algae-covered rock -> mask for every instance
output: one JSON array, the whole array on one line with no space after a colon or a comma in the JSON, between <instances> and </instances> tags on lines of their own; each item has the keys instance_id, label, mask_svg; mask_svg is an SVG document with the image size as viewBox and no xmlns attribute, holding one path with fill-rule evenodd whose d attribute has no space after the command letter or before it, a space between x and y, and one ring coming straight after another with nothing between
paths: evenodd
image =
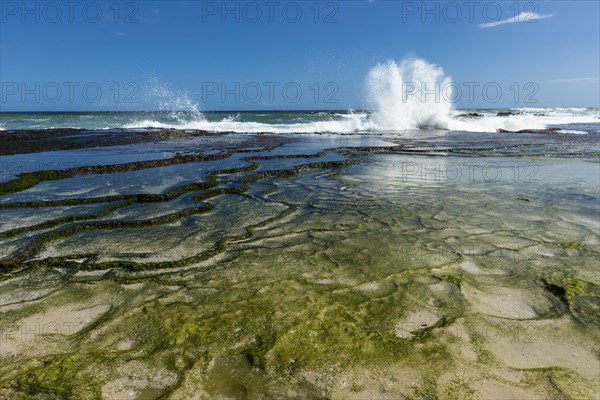
<instances>
[{"instance_id":1,"label":"algae-covered rock","mask_svg":"<svg viewBox=\"0 0 600 400\"><path fill-rule=\"evenodd\" d=\"M542 279L544 287L558 299L568 306L571 313L578 319L584 322L600 326L600 286L591 282L576 278L571 277L552 276Z\"/></svg>"}]
</instances>

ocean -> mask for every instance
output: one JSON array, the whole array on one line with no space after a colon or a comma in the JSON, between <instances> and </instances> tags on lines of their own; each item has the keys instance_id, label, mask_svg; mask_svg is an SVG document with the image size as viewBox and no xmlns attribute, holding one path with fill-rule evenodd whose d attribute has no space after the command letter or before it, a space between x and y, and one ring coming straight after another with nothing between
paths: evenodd
<instances>
[{"instance_id":1,"label":"ocean","mask_svg":"<svg viewBox=\"0 0 600 400\"><path fill-rule=\"evenodd\" d=\"M395 124L392 118L381 113L361 110L305 111L239 111L201 112L196 109L180 111L102 112L54 112L0 113L0 130L75 129L100 131L104 130L133 129L168 129L199 130L217 133L275 133L293 134L297 133L320 134L404 134L408 131L421 128L473 132L496 132L500 129L515 131L526 129L544 129L560 126L564 133L597 133L599 108L501 108L499 109L478 109L452 110L444 117L432 124L428 124L429 116L414 120L411 125ZM409 116L406 120L415 119Z\"/></svg>"}]
</instances>

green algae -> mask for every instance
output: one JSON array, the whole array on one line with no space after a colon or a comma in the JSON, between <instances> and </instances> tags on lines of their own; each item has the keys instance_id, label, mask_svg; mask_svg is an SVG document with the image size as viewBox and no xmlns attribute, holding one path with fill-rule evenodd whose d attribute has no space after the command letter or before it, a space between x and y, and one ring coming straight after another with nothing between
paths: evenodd
<instances>
[{"instance_id":1,"label":"green algae","mask_svg":"<svg viewBox=\"0 0 600 400\"><path fill-rule=\"evenodd\" d=\"M562 300L568 303L571 298L578 296L592 295L600 293L600 287L596 284L579 278L554 275L549 277L544 278L543 282L547 289Z\"/></svg>"},{"instance_id":2,"label":"green algae","mask_svg":"<svg viewBox=\"0 0 600 400\"><path fill-rule=\"evenodd\" d=\"M40 235L33 239L29 246L20 253L12 258L16 261L23 261L36 255L46 243L68 237L83 231L94 230L103 230L120 229L144 227L166 224L177 221L182 218L188 216L212 211L212 207L209 203L202 206L185 210L179 212L158 217L147 220L125 221L111 221L89 222L68 226L65 228Z\"/></svg>"},{"instance_id":3,"label":"green algae","mask_svg":"<svg viewBox=\"0 0 600 400\"><path fill-rule=\"evenodd\" d=\"M197 162L221 160L231 157L231 152L224 152L217 155L179 155L172 158L146 161L139 161L128 163L77 167L63 170L48 170L29 172L19 174L16 179L5 182L0 182L0 195L5 195L20 192L36 185L41 182L48 181L59 180L79 175L105 174L118 172L131 171L175 165Z\"/></svg>"},{"instance_id":4,"label":"green algae","mask_svg":"<svg viewBox=\"0 0 600 400\"><path fill-rule=\"evenodd\" d=\"M15 383L19 390L33 396L46 393L51 393L56 394L62 397L73 398L77 397L81 398L88 396L91 398L100 398L99 382L97 379L89 380L85 383L79 377L80 372L90 365L99 362L101 355L81 354L73 354L71 355L65 355L50 359L43 363L43 366L21 376L17 379ZM81 382L75 387L71 382Z\"/></svg>"},{"instance_id":5,"label":"green algae","mask_svg":"<svg viewBox=\"0 0 600 400\"><path fill-rule=\"evenodd\" d=\"M572 242L563 242L558 245L564 249L571 249L583 251L587 251L588 250L588 246L584 243Z\"/></svg>"},{"instance_id":6,"label":"green algae","mask_svg":"<svg viewBox=\"0 0 600 400\"><path fill-rule=\"evenodd\" d=\"M556 276L547 277L542 279L542 283L546 289L567 306L575 318L585 323L600 326L600 286L591 282L572 277Z\"/></svg>"},{"instance_id":7,"label":"green algae","mask_svg":"<svg viewBox=\"0 0 600 400\"><path fill-rule=\"evenodd\" d=\"M452 238L462 232L449 230L444 217L451 220L461 214L438 215L437 225L420 223L433 211L427 202L422 208L374 204L338 194L336 209L320 199L324 193L303 188L295 193L288 186L298 181L315 183L313 176L299 173L317 169L338 169L348 163L310 164L283 171L261 171L228 169L220 173L250 172L235 179L234 188L206 187L194 196L198 203L225 194L248 197L250 183L261 181L278 186L255 195L286 206L284 210L255 224L244 224L244 233L221 237L209 251L173 262L138 263L122 260L95 263L93 255L84 263L70 261L68 256L14 263L30 269L80 271L111 270L101 281L116 287L105 295L106 300L122 299L114 314L67 340L66 352L37 358L39 362L23 365L10 384L16 392L72 398L101 398L104 387L119 377L118 364L144 360L177 376L176 380L139 396L183 398L206 393L206 397L293 397L288 390L302 398L328 398L330 382L304 376L307 370L321 376L337 376L355 368L391 370L399 365L418 372L414 392L389 392L409 398L477 398L473 389L459 379L441 380L448 371L465 369L480 379L482 371L503 366L486 347L491 339L480 331L481 316L471 310L460 289L480 282L519 286L519 280L538 281L543 271L527 266L526 273L508 264L508 258L497 258L488 265L510 272L506 277L457 272L455 257L438 257L439 232ZM530 382L521 386L535 388L549 380L556 388L551 393L558 396L587 398L589 393L577 390L588 383L566 368L527 369ZM581 309L577 302L596 293L595 285L585 280L552 275L541 282L551 294L567 301L574 310ZM397 337L393 328L411 311L433 310L440 315L440 322L418 332L410 340ZM467 318L468 342L444 332L459 318ZM129 228L91 221L78 228L87 231ZM465 359L454 350L459 344L471 347L476 355L476 360ZM351 390L359 392L373 382L352 382ZM122 289L121 283L148 285L148 289ZM155 276L135 273L161 269L174 269ZM419 248L419 252L402 250L400 242ZM487 265L484 254L477 261L485 274ZM158 285L176 285L171 295ZM208 262L188 270L176 269L204 261ZM121 342L132 342L132 347L119 348ZM171 214L163 218L179 219L183 216ZM466 255L456 251L460 260ZM88 282L91 288L99 282Z\"/></svg>"},{"instance_id":8,"label":"green algae","mask_svg":"<svg viewBox=\"0 0 600 400\"><path fill-rule=\"evenodd\" d=\"M120 208L125 207L135 202L132 199L109 205L97 213L84 215L70 216L51 220L43 223L21 228L18 228L2 232L0 232L0 238L8 238L20 235L27 232L33 232L43 230L62 225L81 221L100 218L108 215L112 212Z\"/></svg>"},{"instance_id":9,"label":"green algae","mask_svg":"<svg viewBox=\"0 0 600 400\"><path fill-rule=\"evenodd\" d=\"M141 203L148 202L167 201L186 193L204 188L203 192L193 198L199 202L227 193L240 195L247 191L247 183L260 181L271 178L288 178L296 175L301 172L313 169L339 167L347 164L347 162L319 162L294 167L290 169L260 172L245 176L240 179L241 186L229 188L214 188L217 184L216 176L244 172L252 172L258 167L255 163L244 167L214 171L209 174L209 180L205 182L195 183L175 188L166 193L157 195L148 194L118 197L127 201L118 206L109 206L102 212L96 215L86 216L79 219L72 217L50 221L44 224L44 228L57 226L66 223L96 218L107 215L116 209L137 202ZM84 222L36 236L26 248L9 260L3 260L0 266L5 270L14 270L16 265L36 255L46 243L68 237L83 231L147 227L164 224L176 221L187 216L208 212L213 209L209 203L198 207L147 220L137 221L116 221ZM221 242L210 252L173 263L150 263L146 266L138 266L142 268L155 268L161 266L183 265L188 263L197 262L213 255L224 248ZM15 205L29 207L55 205L65 205L64 202L55 203L44 202L37 204L27 203ZM10 237L26 232L34 231L34 227L17 230L13 230L5 233L6 237ZM237 239L242 239L251 234L251 230L261 226L247 227L247 234ZM108 198L96 198L92 202L106 201ZM286 213L274 220L286 217ZM36 267L40 266L41 262L35 262ZM124 263L131 267L132 263ZM77 204L83 203L71 202Z\"/></svg>"}]
</instances>

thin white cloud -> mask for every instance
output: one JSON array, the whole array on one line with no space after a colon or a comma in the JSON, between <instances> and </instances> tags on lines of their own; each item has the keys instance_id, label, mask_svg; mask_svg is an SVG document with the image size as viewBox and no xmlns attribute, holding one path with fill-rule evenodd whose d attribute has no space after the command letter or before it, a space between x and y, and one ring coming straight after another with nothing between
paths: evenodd
<instances>
[{"instance_id":1,"label":"thin white cloud","mask_svg":"<svg viewBox=\"0 0 600 400\"><path fill-rule=\"evenodd\" d=\"M155 8L151 10L152 13L159 16L167 16L168 14L162 10L157 8Z\"/></svg>"},{"instance_id":2,"label":"thin white cloud","mask_svg":"<svg viewBox=\"0 0 600 400\"><path fill-rule=\"evenodd\" d=\"M498 26L507 24L522 23L533 23L537 22L542 19L553 17L556 13L541 15L534 12L522 12L522 13L514 17L499 21L485 23L479 24L479 28L490 28Z\"/></svg>"},{"instance_id":3,"label":"thin white cloud","mask_svg":"<svg viewBox=\"0 0 600 400\"><path fill-rule=\"evenodd\" d=\"M596 83L600 82L600 78L586 77L583 77L579 78L570 78L558 79L543 81L543 83L550 83L554 84L565 83Z\"/></svg>"}]
</instances>

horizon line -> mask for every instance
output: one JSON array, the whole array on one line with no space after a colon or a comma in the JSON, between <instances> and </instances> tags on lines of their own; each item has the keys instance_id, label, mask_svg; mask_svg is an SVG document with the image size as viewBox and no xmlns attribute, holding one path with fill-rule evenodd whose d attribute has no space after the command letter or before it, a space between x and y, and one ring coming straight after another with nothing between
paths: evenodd
<instances>
[{"instance_id":1,"label":"horizon line","mask_svg":"<svg viewBox=\"0 0 600 400\"><path fill-rule=\"evenodd\" d=\"M48 113L78 113L82 114L87 113L179 113L269 113L319 113L323 112L336 113L365 112L373 112L373 110L367 109L271 109L267 110L255 109L246 109L240 110L232 109L230 110L202 110L194 111L188 110L184 111L178 110L90 110L36 110L38 111L26 110L0 111L0 114L13 114L17 113L21 114ZM596 106L546 106L528 107L524 106L514 107L486 107L458 108L452 109L456 111L477 110L519 109L536 109L559 108L588 109L600 108L600 105Z\"/></svg>"}]
</instances>

